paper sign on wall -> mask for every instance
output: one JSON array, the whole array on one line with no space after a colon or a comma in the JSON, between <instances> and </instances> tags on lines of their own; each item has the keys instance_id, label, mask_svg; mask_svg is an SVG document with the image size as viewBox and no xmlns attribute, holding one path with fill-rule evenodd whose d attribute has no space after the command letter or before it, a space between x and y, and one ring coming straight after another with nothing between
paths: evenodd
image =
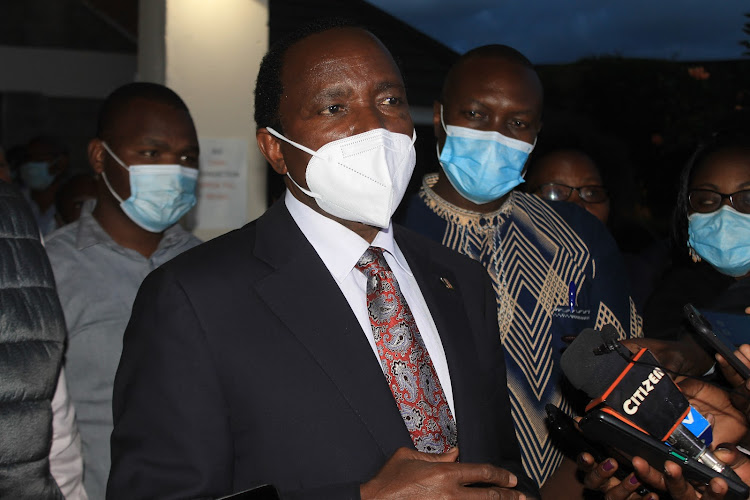
<instances>
[{"instance_id":1,"label":"paper sign on wall","mask_svg":"<svg viewBox=\"0 0 750 500\"><path fill-rule=\"evenodd\" d=\"M200 170L198 182L198 198L196 210L196 229L208 229L237 228L247 223L247 195L248 147L246 139L220 138L200 138Z\"/></svg>"}]
</instances>

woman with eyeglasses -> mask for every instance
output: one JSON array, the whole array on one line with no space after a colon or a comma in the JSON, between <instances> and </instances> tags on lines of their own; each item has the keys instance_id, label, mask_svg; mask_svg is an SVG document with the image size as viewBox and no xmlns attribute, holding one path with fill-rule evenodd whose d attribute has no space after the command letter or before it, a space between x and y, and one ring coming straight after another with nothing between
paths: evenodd
<instances>
[{"instance_id":1,"label":"woman with eyeglasses","mask_svg":"<svg viewBox=\"0 0 750 500\"><path fill-rule=\"evenodd\" d=\"M673 225L673 237L676 254L672 268L666 273L660 286L649 300L644 312L644 331L647 336L663 338L678 338L683 321L682 308L688 301L697 307L744 314L745 307L750 306L750 255L750 129L748 125L715 134L707 141L700 145L682 172Z\"/></svg>"},{"instance_id":2,"label":"woman with eyeglasses","mask_svg":"<svg viewBox=\"0 0 750 500\"><path fill-rule=\"evenodd\" d=\"M664 241L658 240L640 224L636 222L632 205L632 189L628 181L626 164L614 159L615 153L601 146L593 149L575 138L550 139L550 144L542 143L536 157L532 157L524 188L528 192L550 202L569 202L577 205L590 213L608 227L620 249L630 282L631 294L638 310L642 310L648 297L653 291L657 280L667 263L668 247ZM611 194L603 175L592 155L596 150L599 163L608 154L608 183L614 186L617 192ZM614 211L610 194L614 195Z\"/></svg>"},{"instance_id":3,"label":"woman with eyeglasses","mask_svg":"<svg viewBox=\"0 0 750 500\"><path fill-rule=\"evenodd\" d=\"M549 201L565 201L574 203L583 208L599 219L602 223L607 224L610 211L610 200L599 170L590 156L580 150L574 149L560 149L549 152L534 163L527 180L527 191Z\"/></svg>"}]
</instances>

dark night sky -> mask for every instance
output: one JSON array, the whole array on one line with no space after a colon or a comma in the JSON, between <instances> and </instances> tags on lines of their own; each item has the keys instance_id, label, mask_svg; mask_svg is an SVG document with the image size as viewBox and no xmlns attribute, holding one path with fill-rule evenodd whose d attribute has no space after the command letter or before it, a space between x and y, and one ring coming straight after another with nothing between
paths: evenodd
<instances>
[{"instance_id":1,"label":"dark night sky","mask_svg":"<svg viewBox=\"0 0 750 500\"><path fill-rule=\"evenodd\" d=\"M739 59L744 49L737 43L746 37L741 29L747 19L742 15L750 10L750 3L745 0L631 0L614 2L602 0L368 0L373 4L401 19L460 53L473 47L489 43L502 43L510 45L524 53L534 64L564 63L595 55L619 55L627 57L691 60Z\"/></svg>"}]
</instances>

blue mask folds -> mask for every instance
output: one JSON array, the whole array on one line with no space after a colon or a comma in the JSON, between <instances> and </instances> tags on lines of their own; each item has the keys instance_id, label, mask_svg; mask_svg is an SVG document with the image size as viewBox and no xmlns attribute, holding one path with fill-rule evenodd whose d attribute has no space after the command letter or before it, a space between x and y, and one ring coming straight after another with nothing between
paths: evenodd
<instances>
[{"instance_id":1,"label":"blue mask folds","mask_svg":"<svg viewBox=\"0 0 750 500\"><path fill-rule=\"evenodd\" d=\"M28 188L34 191L42 191L49 187L55 179L54 175L50 173L50 168L54 162L44 161L29 161L19 166L19 174L21 179Z\"/></svg>"},{"instance_id":2,"label":"blue mask folds","mask_svg":"<svg viewBox=\"0 0 750 500\"><path fill-rule=\"evenodd\" d=\"M689 244L698 255L723 274L735 277L745 276L750 270L750 215L738 212L729 206L725 205L715 212L703 214L695 213L689 216L688 221Z\"/></svg>"},{"instance_id":3,"label":"blue mask folds","mask_svg":"<svg viewBox=\"0 0 750 500\"><path fill-rule=\"evenodd\" d=\"M122 166L129 171L130 188L131 194L127 200L123 200L112 188L104 172L102 175L108 188L114 197L120 202L120 206L123 211L132 221L145 230L152 232L161 232L174 224L196 204L195 190L197 182L198 170L175 164L136 165L126 166L111 150L106 143L102 143L107 152Z\"/></svg>"},{"instance_id":4,"label":"blue mask folds","mask_svg":"<svg viewBox=\"0 0 750 500\"><path fill-rule=\"evenodd\" d=\"M441 110L441 122L446 133L445 143L439 155L439 161L449 181L461 196L476 204L484 204L500 198L523 182L523 168L535 145L507 137L495 131L483 131L451 125L446 126L442 121L442 107Z\"/></svg>"}]
</instances>

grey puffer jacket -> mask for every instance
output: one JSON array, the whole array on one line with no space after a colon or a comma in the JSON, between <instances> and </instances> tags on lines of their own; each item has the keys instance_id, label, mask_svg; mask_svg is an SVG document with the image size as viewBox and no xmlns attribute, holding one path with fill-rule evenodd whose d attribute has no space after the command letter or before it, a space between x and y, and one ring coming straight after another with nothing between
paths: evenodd
<instances>
[{"instance_id":1,"label":"grey puffer jacket","mask_svg":"<svg viewBox=\"0 0 750 500\"><path fill-rule=\"evenodd\" d=\"M52 438L52 414L51 405L61 365L65 338L64 316L56 293L54 277L30 209L21 195L13 186L0 181L0 499L59 499L64 498L50 472L48 457Z\"/></svg>"}]
</instances>

